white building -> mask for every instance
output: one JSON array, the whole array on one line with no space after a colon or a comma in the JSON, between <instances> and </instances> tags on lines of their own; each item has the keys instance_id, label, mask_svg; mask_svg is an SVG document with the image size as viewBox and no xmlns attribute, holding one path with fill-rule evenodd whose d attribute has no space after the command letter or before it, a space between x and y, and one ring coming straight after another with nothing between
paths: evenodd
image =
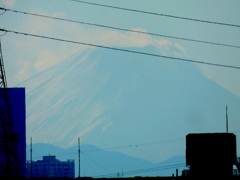
<instances>
[{"instance_id":1,"label":"white building","mask_svg":"<svg viewBox=\"0 0 240 180\"><path fill-rule=\"evenodd\" d=\"M55 156L49 156L43 156L43 160L33 161L32 162L32 166L30 161L27 162L27 177L42 177L53 178L51 177L60 178L66 178L64 177L74 178L75 176L75 167L74 160L70 160L64 161L57 160Z\"/></svg>"}]
</instances>

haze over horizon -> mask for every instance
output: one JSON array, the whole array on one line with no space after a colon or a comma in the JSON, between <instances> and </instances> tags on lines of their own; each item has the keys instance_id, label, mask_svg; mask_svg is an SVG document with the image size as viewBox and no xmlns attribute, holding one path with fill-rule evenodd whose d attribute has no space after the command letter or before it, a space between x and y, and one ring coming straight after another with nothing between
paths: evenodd
<instances>
[{"instance_id":1,"label":"haze over horizon","mask_svg":"<svg viewBox=\"0 0 240 180\"><path fill-rule=\"evenodd\" d=\"M1 39L3 58L9 87L26 87L27 117L27 141L31 136L35 142L47 143L66 148L77 144L77 138L80 137L83 144L91 144L101 148L122 147L131 146L131 148L118 148L119 152L151 161L157 162L176 155L185 155L185 137L188 133L215 132L225 132L226 105L228 106L229 130L239 136L240 132L239 124L240 110L240 86L239 82L240 70L231 68L212 66L205 64L190 63L176 60L98 48L40 38L25 36L8 32ZM240 67L239 48L228 47L169 38L112 29L33 16L10 11L6 11L0 18L1 28L16 31L105 46L166 56ZM239 46L239 27L219 25L120 10L65 0L40 1L36 0L0 0L1 7L38 14L97 24L165 35ZM119 0L113 1L103 0L99 1L89 0L90 2L177 16L240 25L240 1L212 0L207 2L186 0L182 1L167 0L165 1L151 0L147 3L143 0L132 0L125 2Z\"/></svg>"}]
</instances>

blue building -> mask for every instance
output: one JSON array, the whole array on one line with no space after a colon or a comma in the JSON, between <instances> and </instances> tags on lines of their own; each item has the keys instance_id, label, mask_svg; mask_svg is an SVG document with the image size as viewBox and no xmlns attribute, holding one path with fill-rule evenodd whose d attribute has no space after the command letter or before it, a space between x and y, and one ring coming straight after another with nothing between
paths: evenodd
<instances>
[{"instance_id":1,"label":"blue building","mask_svg":"<svg viewBox=\"0 0 240 180\"><path fill-rule=\"evenodd\" d=\"M56 156L52 156L50 155L48 156L43 156L43 160L33 161L32 162L30 161L27 162L27 177L37 177L56 178L74 178L75 176L75 165L74 160L61 161L57 159L56 160Z\"/></svg>"},{"instance_id":2,"label":"blue building","mask_svg":"<svg viewBox=\"0 0 240 180\"><path fill-rule=\"evenodd\" d=\"M18 133L19 139L19 141L17 145L18 157L19 159L21 176L24 177L26 177L26 113L25 94L25 88L8 88L10 103L12 115L12 117L14 125L14 130L17 135Z\"/></svg>"}]
</instances>

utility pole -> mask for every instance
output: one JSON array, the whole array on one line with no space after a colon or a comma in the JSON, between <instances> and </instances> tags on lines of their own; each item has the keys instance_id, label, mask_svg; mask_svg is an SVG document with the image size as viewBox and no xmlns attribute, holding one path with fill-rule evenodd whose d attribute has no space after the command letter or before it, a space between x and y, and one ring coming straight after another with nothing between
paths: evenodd
<instances>
[{"instance_id":1,"label":"utility pole","mask_svg":"<svg viewBox=\"0 0 240 180\"><path fill-rule=\"evenodd\" d=\"M30 177L32 178L33 177L32 170L32 136L30 139Z\"/></svg>"},{"instance_id":2,"label":"utility pole","mask_svg":"<svg viewBox=\"0 0 240 180\"><path fill-rule=\"evenodd\" d=\"M79 167L78 172L78 176L80 179L80 138L78 138L78 169Z\"/></svg>"},{"instance_id":3,"label":"utility pole","mask_svg":"<svg viewBox=\"0 0 240 180\"><path fill-rule=\"evenodd\" d=\"M228 134L228 118L227 109L227 105L226 107L226 131Z\"/></svg>"},{"instance_id":4,"label":"utility pole","mask_svg":"<svg viewBox=\"0 0 240 180\"><path fill-rule=\"evenodd\" d=\"M20 177L21 175L20 171L20 167L17 150L17 142L19 141L19 137L18 135L14 133L14 126L11 111L9 95L8 93L6 77L4 67L3 59L2 55L1 42L0 43L0 103L1 101L0 110L0 163L0 176L16 177Z\"/></svg>"}]
</instances>

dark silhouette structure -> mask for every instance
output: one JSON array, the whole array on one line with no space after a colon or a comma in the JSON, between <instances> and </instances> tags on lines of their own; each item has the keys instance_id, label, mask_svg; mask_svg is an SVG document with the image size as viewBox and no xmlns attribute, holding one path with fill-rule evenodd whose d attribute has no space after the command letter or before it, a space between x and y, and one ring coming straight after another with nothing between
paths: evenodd
<instances>
[{"instance_id":1,"label":"dark silhouette structure","mask_svg":"<svg viewBox=\"0 0 240 180\"><path fill-rule=\"evenodd\" d=\"M32 177L35 178L45 177L46 178L74 178L75 174L75 164L74 160L61 161L57 159L56 160L56 156L52 156L51 155L47 156L43 156L43 160L34 161L30 162L27 162L27 177L30 177L29 171L30 173L30 167L32 170Z\"/></svg>"},{"instance_id":2,"label":"dark silhouette structure","mask_svg":"<svg viewBox=\"0 0 240 180\"><path fill-rule=\"evenodd\" d=\"M8 93L11 111L11 116L12 122L14 126L14 132L15 132L14 136L19 137L17 138L18 142L16 145L17 160L18 164L19 174L14 174L13 169L10 171L6 171L7 169L6 156L9 154L3 153L0 154L1 162L4 165L0 176L18 176L25 177L26 173L26 117L25 96L25 88L7 88L7 93ZM0 133L2 134L3 130L4 129L0 129ZM0 98L0 103L1 105L2 101ZM2 90L4 89L0 89L0 94ZM12 174L7 174L11 172Z\"/></svg>"},{"instance_id":3,"label":"dark silhouette structure","mask_svg":"<svg viewBox=\"0 0 240 180\"><path fill-rule=\"evenodd\" d=\"M15 129L14 129L19 138L19 140L17 144L17 153L19 165L20 175L22 177L26 177L26 105L25 88L8 88L10 103L11 107L12 117Z\"/></svg>"},{"instance_id":4,"label":"dark silhouette structure","mask_svg":"<svg viewBox=\"0 0 240 180\"><path fill-rule=\"evenodd\" d=\"M232 133L205 133L201 134L188 134L186 137L186 164L190 166L190 176L200 177L201 176L223 176L227 177L232 176L233 172L233 167L236 163L236 136Z\"/></svg>"},{"instance_id":5,"label":"dark silhouette structure","mask_svg":"<svg viewBox=\"0 0 240 180\"><path fill-rule=\"evenodd\" d=\"M16 134L14 127L14 123L12 117L11 107L7 87L6 75L5 73L3 60L1 46L1 42L0 45L0 176L17 177L21 176L20 168L17 149L17 144L19 140L19 138L18 134Z\"/></svg>"}]
</instances>

